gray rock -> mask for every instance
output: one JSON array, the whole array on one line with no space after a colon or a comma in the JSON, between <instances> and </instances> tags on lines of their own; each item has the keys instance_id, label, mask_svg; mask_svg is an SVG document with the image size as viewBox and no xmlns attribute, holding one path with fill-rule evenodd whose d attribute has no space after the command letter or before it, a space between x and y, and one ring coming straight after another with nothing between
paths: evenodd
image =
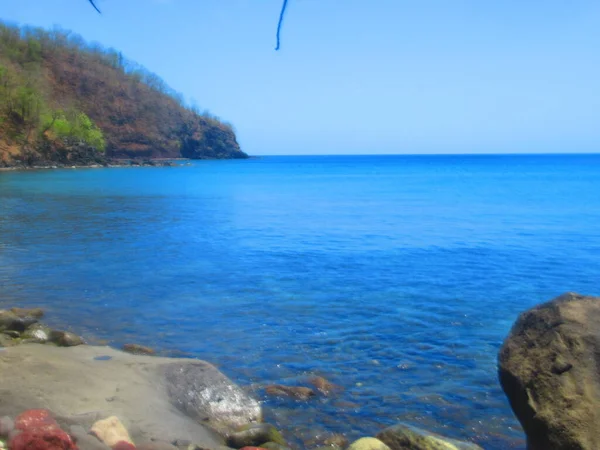
<instances>
[{"instance_id":1,"label":"gray rock","mask_svg":"<svg viewBox=\"0 0 600 450\"><path fill-rule=\"evenodd\" d=\"M79 425L74 425L69 428L69 433L75 441L79 450L110 450L110 447L107 446L94 436L87 433L85 429Z\"/></svg>"},{"instance_id":2,"label":"gray rock","mask_svg":"<svg viewBox=\"0 0 600 450\"><path fill-rule=\"evenodd\" d=\"M408 449L413 450L483 450L482 448L473 443L447 438L440 435L405 424L399 424L386 428L375 436L392 450L404 450Z\"/></svg>"},{"instance_id":3,"label":"gray rock","mask_svg":"<svg viewBox=\"0 0 600 450\"><path fill-rule=\"evenodd\" d=\"M64 331L55 330L51 332L49 337L50 341L62 347L71 347L85 344L82 338L70 332Z\"/></svg>"},{"instance_id":4,"label":"gray rock","mask_svg":"<svg viewBox=\"0 0 600 450\"><path fill-rule=\"evenodd\" d=\"M600 377L599 373L600 353L600 298L567 293L547 303L535 307L520 315L499 353L499 379L508 399L527 436L527 448L531 450L596 450L600 448Z\"/></svg>"},{"instance_id":5,"label":"gray rock","mask_svg":"<svg viewBox=\"0 0 600 450\"><path fill-rule=\"evenodd\" d=\"M0 311L0 331L9 330L16 331L21 333L25 331L26 328L33 324L37 322L37 319L29 317L22 318L10 311Z\"/></svg>"},{"instance_id":6,"label":"gray rock","mask_svg":"<svg viewBox=\"0 0 600 450\"><path fill-rule=\"evenodd\" d=\"M44 325L38 323L31 326L23 333L22 338L27 340L31 342L44 343L49 342L50 336L52 330L48 327Z\"/></svg>"},{"instance_id":7,"label":"gray rock","mask_svg":"<svg viewBox=\"0 0 600 450\"><path fill-rule=\"evenodd\" d=\"M163 372L166 382L167 392L171 401L178 409L199 422L205 423L224 433L252 422L257 422L261 420L261 409L259 403L247 395L242 389L235 385L212 365L201 361L187 361L183 363L173 363L163 366Z\"/></svg>"},{"instance_id":8,"label":"gray rock","mask_svg":"<svg viewBox=\"0 0 600 450\"><path fill-rule=\"evenodd\" d=\"M235 448L240 448L248 446L252 446L257 447L264 443L270 442L284 446L287 444L279 432L273 425L267 424L252 424L246 426L241 430L230 434L227 440L228 445Z\"/></svg>"},{"instance_id":9,"label":"gray rock","mask_svg":"<svg viewBox=\"0 0 600 450\"><path fill-rule=\"evenodd\" d=\"M98 420L114 415L121 419L134 442L158 440L172 442L178 439L187 440L202 448L214 449L224 443L224 439L206 424L228 424L244 425L261 417L259 405L213 366L205 362L195 360L132 355L108 347L78 346L66 348L35 344L25 344L3 349L0 353L0 415L16 416L26 409L43 408L53 411L59 424L67 431L71 425L80 425L87 429ZM187 398L192 403L187 405L192 415L184 413ZM106 402L110 397L117 397L116 401ZM72 412L83 412L76 415Z\"/></svg>"},{"instance_id":10,"label":"gray rock","mask_svg":"<svg viewBox=\"0 0 600 450\"><path fill-rule=\"evenodd\" d=\"M0 418L0 437L2 437L6 438L9 434L14 428L14 421L8 416L4 416Z\"/></svg>"},{"instance_id":11,"label":"gray rock","mask_svg":"<svg viewBox=\"0 0 600 450\"><path fill-rule=\"evenodd\" d=\"M177 447L169 443L161 441L152 441L146 442L140 444L136 444L136 449L139 450L178 450Z\"/></svg>"}]
</instances>

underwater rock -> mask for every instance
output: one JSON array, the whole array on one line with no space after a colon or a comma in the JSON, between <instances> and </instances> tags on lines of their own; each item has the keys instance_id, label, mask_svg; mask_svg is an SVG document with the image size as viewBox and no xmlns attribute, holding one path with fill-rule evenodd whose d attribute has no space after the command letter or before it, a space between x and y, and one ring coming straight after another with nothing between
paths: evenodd
<instances>
[{"instance_id":1,"label":"underwater rock","mask_svg":"<svg viewBox=\"0 0 600 450\"><path fill-rule=\"evenodd\" d=\"M329 446L345 448L347 447L349 442L345 435L339 434L334 434L329 436L323 441L326 446Z\"/></svg>"},{"instance_id":2,"label":"underwater rock","mask_svg":"<svg viewBox=\"0 0 600 450\"><path fill-rule=\"evenodd\" d=\"M44 315L44 310L41 308L24 308L14 307L9 310L17 316L21 318L31 317L37 319L41 319Z\"/></svg>"},{"instance_id":3,"label":"underwater rock","mask_svg":"<svg viewBox=\"0 0 600 450\"><path fill-rule=\"evenodd\" d=\"M268 442L266 443L260 444L260 447L269 450L292 450L288 447L277 443L272 442ZM332 450L331 448L328 450Z\"/></svg>"},{"instance_id":4,"label":"underwater rock","mask_svg":"<svg viewBox=\"0 0 600 450\"><path fill-rule=\"evenodd\" d=\"M268 395L284 397L290 397L295 398L301 400L307 400L316 395L314 391L310 388L306 387L300 387L279 385L275 384L276 385L269 385L265 387L265 391Z\"/></svg>"},{"instance_id":5,"label":"underwater rock","mask_svg":"<svg viewBox=\"0 0 600 450\"><path fill-rule=\"evenodd\" d=\"M347 450L391 450L388 446L380 440L375 438L370 437L366 437L357 440L350 445Z\"/></svg>"},{"instance_id":6,"label":"underwater rock","mask_svg":"<svg viewBox=\"0 0 600 450\"><path fill-rule=\"evenodd\" d=\"M334 384L329 381L325 378L321 376L317 376L310 378L309 382L321 393L324 395L328 395L335 391L341 391L342 389L341 387Z\"/></svg>"},{"instance_id":7,"label":"underwater rock","mask_svg":"<svg viewBox=\"0 0 600 450\"><path fill-rule=\"evenodd\" d=\"M546 303L537 306L521 314L512 328L499 353L499 376L502 387L527 436L527 448L531 450L565 450L569 449L592 450L600 448L600 398L598 365L600 352L600 297L585 296L573 293L566 293Z\"/></svg>"},{"instance_id":8,"label":"underwater rock","mask_svg":"<svg viewBox=\"0 0 600 450\"><path fill-rule=\"evenodd\" d=\"M92 427L90 431L94 435L109 447L114 448L119 442L125 442L133 445L133 442L126 428L116 416L112 416L105 419L97 421Z\"/></svg>"},{"instance_id":9,"label":"underwater rock","mask_svg":"<svg viewBox=\"0 0 600 450\"><path fill-rule=\"evenodd\" d=\"M71 347L85 344L82 338L70 332L64 331L55 330L50 333L50 341L62 347Z\"/></svg>"},{"instance_id":10,"label":"underwater rock","mask_svg":"<svg viewBox=\"0 0 600 450\"><path fill-rule=\"evenodd\" d=\"M279 432L273 425L267 424L249 424L238 431L229 435L227 443L230 447L239 448L249 446L257 446L267 442L270 442L285 446L286 444L285 440Z\"/></svg>"},{"instance_id":11,"label":"underwater rock","mask_svg":"<svg viewBox=\"0 0 600 450\"><path fill-rule=\"evenodd\" d=\"M405 424L398 424L388 428L386 428L375 436L392 450L403 450L407 449L416 450L484 450L477 445L472 443L448 438Z\"/></svg>"},{"instance_id":12,"label":"underwater rock","mask_svg":"<svg viewBox=\"0 0 600 450\"><path fill-rule=\"evenodd\" d=\"M149 347L144 346L136 344L130 344L125 344L122 349L125 352L138 355L153 355L155 354L155 350Z\"/></svg>"}]
</instances>

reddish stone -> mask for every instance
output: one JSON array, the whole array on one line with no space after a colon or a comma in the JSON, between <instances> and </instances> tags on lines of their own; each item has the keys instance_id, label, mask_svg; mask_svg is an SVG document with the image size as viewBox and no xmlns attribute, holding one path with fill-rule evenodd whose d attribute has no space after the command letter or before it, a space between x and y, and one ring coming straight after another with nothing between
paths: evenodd
<instances>
[{"instance_id":1,"label":"reddish stone","mask_svg":"<svg viewBox=\"0 0 600 450\"><path fill-rule=\"evenodd\" d=\"M68 434L56 426L47 426L39 428L31 428L23 431L11 439L9 446L9 450L77 450L77 448Z\"/></svg>"},{"instance_id":2,"label":"reddish stone","mask_svg":"<svg viewBox=\"0 0 600 450\"><path fill-rule=\"evenodd\" d=\"M50 427L59 428L57 423L48 410L40 409L33 409L24 412L15 419L14 428L21 430L26 430L35 428Z\"/></svg>"},{"instance_id":3,"label":"reddish stone","mask_svg":"<svg viewBox=\"0 0 600 450\"><path fill-rule=\"evenodd\" d=\"M112 450L136 450L136 447L132 444L128 442L124 441L118 441L112 448Z\"/></svg>"}]
</instances>

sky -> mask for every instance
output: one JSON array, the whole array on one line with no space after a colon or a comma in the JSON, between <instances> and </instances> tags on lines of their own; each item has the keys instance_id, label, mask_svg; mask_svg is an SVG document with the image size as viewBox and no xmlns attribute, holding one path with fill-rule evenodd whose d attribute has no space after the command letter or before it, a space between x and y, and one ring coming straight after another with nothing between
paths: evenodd
<instances>
[{"instance_id":1,"label":"sky","mask_svg":"<svg viewBox=\"0 0 600 450\"><path fill-rule=\"evenodd\" d=\"M565 153L600 152L600 1L589 0L290 0L282 31L282 48L275 52L275 32L282 0L95 0L104 14L98 15L86 0L0 0L0 17L6 21L50 28L56 25L82 35L86 39L117 49L158 75L187 99L234 125L242 149L251 155L316 154L524 153Z\"/></svg>"}]
</instances>

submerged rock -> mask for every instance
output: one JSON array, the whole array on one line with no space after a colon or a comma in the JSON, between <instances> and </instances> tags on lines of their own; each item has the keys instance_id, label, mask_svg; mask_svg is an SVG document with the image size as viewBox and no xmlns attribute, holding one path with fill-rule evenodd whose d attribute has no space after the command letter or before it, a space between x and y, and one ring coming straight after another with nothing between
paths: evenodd
<instances>
[{"instance_id":1,"label":"submerged rock","mask_svg":"<svg viewBox=\"0 0 600 450\"><path fill-rule=\"evenodd\" d=\"M350 445L347 450L391 450L388 446L380 440L375 438L370 437L366 437L357 440Z\"/></svg>"},{"instance_id":2,"label":"submerged rock","mask_svg":"<svg viewBox=\"0 0 600 450\"><path fill-rule=\"evenodd\" d=\"M71 347L85 344L84 340L80 337L70 332L55 330L51 332L49 337L50 341L62 347Z\"/></svg>"},{"instance_id":3,"label":"submerged rock","mask_svg":"<svg viewBox=\"0 0 600 450\"><path fill-rule=\"evenodd\" d=\"M592 450L600 448L600 378L598 366L600 362L600 298L567 293L523 313L518 318L499 353L499 379L508 399L527 436L527 445L529 450L565 450L569 449Z\"/></svg>"},{"instance_id":4,"label":"submerged rock","mask_svg":"<svg viewBox=\"0 0 600 450\"><path fill-rule=\"evenodd\" d=\"M375 436L392 450L404 450L408 449L413 450L484 450L475 444L444 437L440 435L423 430L404 424L399 424L386 428Z\"/></svg>"},{"instance_id":5,"label":"submerged rock","mask_svg":"<svg viewBox=\"0 0 600 450\"><path fill-rule=\"evenodd\" d=\"M153 355L155 354L155 350L149 347L144 346L136 344L125 344L122 349L125 352L133 354L142 355Z\"/></svg>"},{"instance_id":6,"label":"submerged rock","mask_svg":"<svg viewBox=\"0 0 600 450\"><path fill-rule=\"evenodd\" d=\"M343 389L339 386L335 385L325 378L321 376L315 376L309 380L312 385L320 392L324 395L328 395L335 391L339 391Z\"/></svg>"},{"instance_id":7,"label":"submerged rock","mask_svg":"<svg viewBox=\"0 0 600 450\"><path fill-rule=\"evenodd\" d=\"M288 447L277 443L272 442L268 442L260 445L260 447L269 450L292 450ZM331 448L328 450L332 450Z\"/></svg>"},{"instance_id":8,"label":"submerged rock","mask_svg":"<svg viewBox=\"0 0 600 450\"><path fill-rule=\"evenodd\" d=\"M310 388L306 387L300 387L280 385L269 385L265 387L265 391L268 395L284 397L290 397L295 398L301 400L307 400L316 395L314 391Z\"/></svg>"},{"instance_id":9,"label":"submerged rock","mask_svg":"<svg viewBox=\"0 0 600 450\"><path fill-rule=\"evenodd\" d=\"M286 444L285 440L279 432L273 425L267 424L251 424L244 427L239 431L230 434L227 441L228 445L235 448L240 448L248 446L258 446L263 444L269 442L285 446Z\"/></svg>"}]
</instances>

